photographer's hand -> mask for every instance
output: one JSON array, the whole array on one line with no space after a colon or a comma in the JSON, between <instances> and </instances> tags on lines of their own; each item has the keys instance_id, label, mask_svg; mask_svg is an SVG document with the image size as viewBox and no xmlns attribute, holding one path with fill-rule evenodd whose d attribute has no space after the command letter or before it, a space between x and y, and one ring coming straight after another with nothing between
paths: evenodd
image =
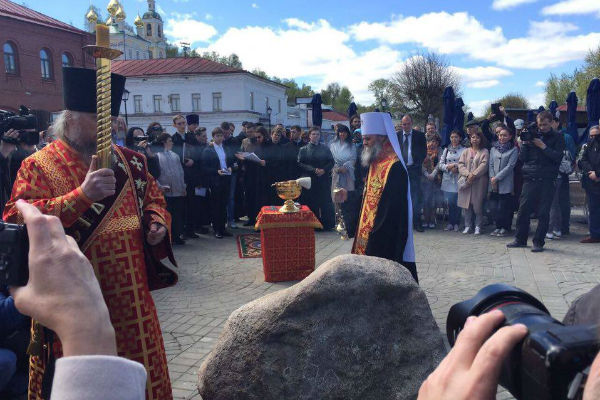
<instances>
[{"instance_id":1,"label":"photographer's hand","mask_svg":"<svg viewBox=\"0 0 600 400\"><path fill-rule=\"evenodd\" d=\"M535 146L543 150L547 147L545 143L540 139L538 138L534 138L532 142Z\"/></svg>"},{"instance_id":2,"label":"photographer's hand","mask_svg":"<svg viewBox=\"0 0 600 400\"><path fill-rule=\"evenodd\" d=\"M420 387L418 399L422 400L435 399L469 400L478 399L495 399L502 363L517 343L524 338L527 333L527 328L520 324L502 328L493 334L494 330L505 320L502 311L496 310L477 317L469 317L453 348L436 369Z\"/></svg>"},{"instance_id":3,"label":"photographer's hand","mask_svg":"<svg viewBox=\"0 0 600 400\"><path fill-rule=\"evenodd\" d=\"M30 245L29 258L29 280L26 286L15 288L12 291L17 309L57 333L61 340L64 356L83 355L116 355L115 333L110 321L109 314L91 264L79 249L74 239L65 235L61 222L57 217L44 215L36 208L20 199L16 204L27 226Z\"/></svg>"},{"instance_id":4,"label":"photographer's hand","mask_svg":"<svg viewBox=\"0 0 600 400\"><path fill-rule=\"evenodd\" d=\"M590 370L584 390L583 396L583 400L596 400L600 398L600 352L595 358Z\"/></svg>"}]
</instances>

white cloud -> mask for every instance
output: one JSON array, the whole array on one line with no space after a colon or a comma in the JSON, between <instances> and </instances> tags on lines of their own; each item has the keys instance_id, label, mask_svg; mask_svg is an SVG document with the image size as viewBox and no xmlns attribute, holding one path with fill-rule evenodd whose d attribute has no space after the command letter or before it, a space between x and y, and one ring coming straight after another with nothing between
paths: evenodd
<instances>
[{"instance_id":1,"label":"white cloud","mask_svg":"<svg viewBox=\"0 0 600 400\"><path fill-rule=\"evenodd\" d=\"M522 5L522 4L531 3L537 2L537 0L494 0L493 5L492 3L492 8L496 10L504 10L513 8Z\"/></svg>"},{"instance_id":2,"label":"white cloud","mask_svg":"<svg viewBox=\"0 0 600 400\"><path fill-rule=\"evenodd\" d=\"M491 104L491 100L483 100L479 101L473 101L468 103L468 105L471 111L476 116L480 116L484 114L486 110L487 107Z\"/></svg>"},{"instance_id":3,"label":"white cloud","mask_svg":"<svg viewBox=\"0 0 600 400\"><path fill-rule=\"evenodd\" d=\"M575 25L571 23L565 23L546 20L544 21L530 21L530 27L528 33L530 37L550 38L563 35L566 33L578 30L579 28Z\"/></svg>"},{"instance_id":4,"label":"white cloud","mask_svg":"<svg viewBox=\"0 0 600 400\"><path fill-rule=\"evenodd\" d=\"M190 14L181 14L173 13L171 18L168 17L164 30L171 40L176 42L181 41L192 43L201 42L208 42L211 38L217 34L217 30L213 26L197 20Z\"/></svg>"},{"instance_id":5,"label":"white cloud","mask_svg":"<svg viewBox=\"0 0 600 400\"><path fill-rule=\"evenodd\" d=\"M156 5L156 8L157 12L163 16L167 15L166 14L166 13L163 8L159 5Z\"/></svg>"},{"instance_id":6,"label":"white cloud","mask_svg":"<svg viewBox=\"0 0 600 400\"><path fill-rule=\"evenodd\" d=\"M539 106L544 105L545 107L548 106L544 104L545 102L545 93L543 92L539 92L528 96L527 97L528 102L529 100L529 104L532 109L537 109Z\"/></svg>"},{"instance_id":7,"label":"white cloud","mask_svg":"<svg viewBox=\"0 0 600 400\"><path fill-rule=\"evenodd\" d=\"M474 17L465 12L450 14L446 12L422 14L418 17L394 17L390 22L360 23L350 27L350 31L357 41L375 40L385 44L408 44L415 43L430 50L445 54L467 54L471 59L492 62L500 66L533 69L541 69L557 66L566 62L582 59L591 48L595 48L600 40L600 31L579 35L568 35L567 33L574 30L574 25L546 21L539 23L531 22L532 29L536 34L507 40L501 27L487 28ZM549 52L547 35L551 32L553 36L552 50Z\"/></svg>"},{"instance_id":8,"label":"white cloud","mask_svg":"<svg viewBox=\"0 0 600 400\"><path fill-rule=\"evenodd\" d=\"M252 8L257 9L259 8L258 4L256 3L252 3L251 6Z\"/></svg>"},{"instance_id":9,"label":"white cloud","mask_svg":"<svg viewBox=\"0 0 600 400\"><path fill-rule=\"evenodd\" d=\"M600 2L597 0L564 0L549 6L544 7L542 10L542 14L547 15L566 15L589 14L596 13L597 18L600 18Z\"/></svg>"},{"instance_id":10,"label":"white cloud","mask_svg":"<svg viewBox=\"0 0 600 400\"><path fill-rule=\"evenodd\" d=\"M246 70L261 69L270 75L285 78L301 78L305 82L312 85L314 89L324 88L330 82L338 82L349 87L358 102L369 103L373 100L372 95L368 90L368 83L382 77L389 77L402 66L402 52L383 45L364 52L356 52L349 46L350 34L332 27L325 19L310 23L295 18L283 20L283 26L279 28L259 26L250 26L242 28L231 28L206 48L199 48L198 51L216 51L221 54L236 53L240 58ZM268 43L269 52L256 52L256 43Z\"/></svg>"},{"instance_id":11,"label":"white cloud","mask_svg":"<svg viewBox=\"0 0 600 400\"><path fill-rule=\"evenodd\" d=\"M536 87L545 87L546 85L547 84L543 81L537 81L535 84Z\"/></svg>"},{"instance_id":12,"label":"white cloud","mask_svg":"<svg viewBox=\"0 0 600 400\"><path fill-rule=\"evenodd\" d=\"M464 68L460 67L451 67L457 74L461 76L462 80L467 83L490 80L513 75L511 71L501 68L488 66L489 67L481 67Z\"/></svg>"},{"instance_id":13,"label":"white cloud","mask_svg":"<svg viewBox=\"0 0 600 400\"><path fill-rule=\"evenodd\" d=\"M214 18L212 14L208 13L206 14L205 15L205 19L208 20L212 20Z\"/></svg>"},{"instance_id":14,"label":"white cloud","mask_svg":"<svg viewBox=\"0 0 600 400\"><path fill-rule=\"evenodd\" d=\"M467 87L472 88L479 89L483 89L490 88L496 86L500 84L500 80L487 80L483 81L480 81L469 83L468 82Z\"/></svg>"}]
</instances>

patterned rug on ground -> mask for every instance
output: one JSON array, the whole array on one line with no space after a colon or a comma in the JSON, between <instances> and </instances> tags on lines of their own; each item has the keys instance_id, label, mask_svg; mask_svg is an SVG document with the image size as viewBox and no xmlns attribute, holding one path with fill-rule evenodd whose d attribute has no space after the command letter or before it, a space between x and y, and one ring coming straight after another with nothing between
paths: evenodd
<instances>
[{"instance_id":1,"label":"patterned rug on ground","mask_svg":"<svg viewBox=\"0 0 600 400\"><path fill-rule=\"evenodd\" d=\"M241 235L237 235L237 239L238 253L240 258L258 258L262 257L261 244L261 238L260 234L245 234Z\"/></svg>"}]
</instances>

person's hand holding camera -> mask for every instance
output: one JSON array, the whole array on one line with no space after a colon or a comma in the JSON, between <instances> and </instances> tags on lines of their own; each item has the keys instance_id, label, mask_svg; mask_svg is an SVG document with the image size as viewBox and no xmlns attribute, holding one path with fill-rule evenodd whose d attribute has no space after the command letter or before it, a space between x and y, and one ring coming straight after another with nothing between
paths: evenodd
<instances>
[{"instance_id":1,"label":"person's hand holding camera","mask_svg":"<svg viewBox=\"0 0 600 400\"><path fill-rule=\"evenodd\" d=\"M65 235L61 222L57 217L44 215L35 207L20 199L16 204L27 226L30 245L29 256L29 280L26 286L11 289L17 309L57 333L61 340L64 356L81 355L117 355L115 333L110 321L109 314L91 264L79 249L74 239Z\"/></svg>"},{"instance_id":2,"label":"person's hand holding camera","mask_svg":"<svg viewBox=\"0 0 600 400\"><path fill-rule=\"evenodd\" d=\"M4 158L8 157L8 155L16 150L16 145L12 143L8 143L8 142L4 140L0 141L0 152ZM3 137L10 138L17 140L19 136L19 132L18 131L13 129L9 129L3 136Z\"/></svg>"},{"instance_id":3,"label":"person's hand holding camera","mask_svg":"<svg viewBox=\"0 0 600 400\"><path fill-rule=\"evenodd\" d=\"M537 147L543 150L547 147L545 143L539 138L534 138L532 141L533 144Z\"/></svg>"},{"instance_id":4,"label":"person's hand holding camera","mask_svg":"<svg viewBox=\"0 0 600 400\"><path fill-rule=\"evenodd\" d=\"M504 327L492 334L504 319L503 312L496 310L477 317L473 316L469 317L453 348L436 369L425 381L419 389L418 400L441 399L463 400L495 399L502 363L517 343L524 338L527 333L527 328L521 324Z\"/></svg>"},{"instance_id":5,"label":"person's hand holding camera","mask_svg":"<svg viewBox=\"0 0 600 400\"><path fill-rule=\"evenodd\" d=\"M97 161L97 156L94 155L90 164L89 170L81 187L82 190L87 197L92 201L96 202L115 194L116 190L116 180L113 169L103 168L96 171Z\"/></svg>"}]
</instances>

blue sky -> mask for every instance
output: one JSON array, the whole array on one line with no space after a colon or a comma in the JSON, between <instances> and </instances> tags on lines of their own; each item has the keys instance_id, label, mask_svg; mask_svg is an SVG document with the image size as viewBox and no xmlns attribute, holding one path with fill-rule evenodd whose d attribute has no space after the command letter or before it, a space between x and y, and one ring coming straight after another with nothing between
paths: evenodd
<instances>
[{"instance_id":1,"label":"blue sky","mask_svg":"<svg viewBox=\"0 0 600 400\"><path fill-rule=\"evenodd\" d=\"M401 68L403 62L421 51L433 51L444 54L462 79L463 98L476 114L489 102L509 92L521 92L536 106L543 104L543 83L551 73L570 72L581 64L586 53L591 49L600 46L600 0L468 0L464 1L432 0L409 1L373 0L368 1L306 0L299 2L284 0L158 0L156 4L165 24L164 31L171 42L187 41L200 51L213 50L223 54L237 53L247 70L260 68L269 74L308 83L318 90L334 80L349 87L359 102L369 104L373 98L366 87L373 79L389 77ZM90 3L65 0L41 1L31 0L25 3L31 8L82 28L84 15ZM146 0L121 0L130 24L138 11L142 15L148 9ZM108 0L92 0L92 4L105 9Z\"/></svg>"}]
</instances>

